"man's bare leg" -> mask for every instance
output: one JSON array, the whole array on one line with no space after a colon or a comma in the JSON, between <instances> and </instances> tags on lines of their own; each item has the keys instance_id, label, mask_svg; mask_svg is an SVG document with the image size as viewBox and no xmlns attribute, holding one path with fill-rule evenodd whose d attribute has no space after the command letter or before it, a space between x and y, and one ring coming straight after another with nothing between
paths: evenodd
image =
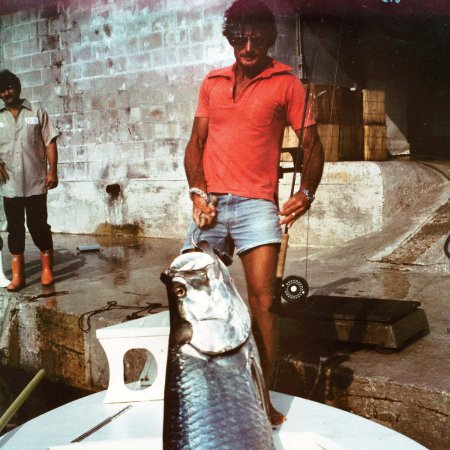
<instances>
[{"instance_id":1,"label":"man's bare leg","mask_svg":"<svg viewBox=\"0 0 450 450\"><path fill-rule=\"evenodd\" d=\"M258 347L263 372L267 389L269 389L274 375L278 343L278 331L277 316L269 311L272 302L273 294L273 287L278 256L278 247L275 245L263 245L255 248L241 255L241 259L244 267L248 294L248 300L252 316L254 336ZM270 419L273 425L280 425L286 418L279 412L275 410L269 399L269 409Z\"/></svg>"}]
</instances>

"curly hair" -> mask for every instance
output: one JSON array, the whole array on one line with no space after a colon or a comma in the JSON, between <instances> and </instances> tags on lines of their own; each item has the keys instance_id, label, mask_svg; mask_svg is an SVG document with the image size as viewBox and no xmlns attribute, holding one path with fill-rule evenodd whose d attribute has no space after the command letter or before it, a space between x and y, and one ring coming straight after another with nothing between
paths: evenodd
<instances>
[{"instance_id":1,"label":"curly hair","mask_svg":"<svg viewBox=\"0 0 450 450\"><path fill-rule=\"evenodd\" d=\"M5 69L0 71L0 92L4 91L10 87L11 85L20 91L21 89L21 84L19 78L14 74L8 70Z\"/></svg>"},{"instance_id":2,"label":"curly hair","mask_svg":"<svg viewBox=\"0 0 450 450\"><path fill-rule=\"evenodd\" d=\"M223 34L231 44L230 39L246 25L252 25L264 30L268 37L268 46L271 47L275 43L277 36L277 31L275 22L275 18L272 12L266 4L260 0L236 0L224 13Z\"/></svg>"}]
</instances>

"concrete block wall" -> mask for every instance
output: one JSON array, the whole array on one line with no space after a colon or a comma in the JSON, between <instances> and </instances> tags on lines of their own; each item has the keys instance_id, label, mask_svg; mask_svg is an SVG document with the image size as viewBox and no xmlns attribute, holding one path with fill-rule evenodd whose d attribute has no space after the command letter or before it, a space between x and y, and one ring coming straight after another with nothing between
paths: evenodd
<instances>
[{"instance_id":1,"label":"concrete block wall","mask_svg":"<svg viewBox=\"0 0 450 450\"><path fill-rule=\"evenodd\" d=\"M200 83L207 70L233 62L233 52L221 34L222 13L228 2L213 0L142 1L138 0L106 1L101 0L41 2L41 6L1 17L0 65L18 74L23 84L23 96L33 101L41 101L62 133L58 141L60 186L49 194L50 222L54 231L77 233L94 233L101 223L138 224L146 235L173 235L180 211L184 211L188 205L183 164L184 149L190 133ZM106 185L118 183L122 189L120 202L113 201L105 191ZM171 223L166 232L159 229L166 221ZM167 221L167 212L175 213Z\"/></svg>"}]
</instances>

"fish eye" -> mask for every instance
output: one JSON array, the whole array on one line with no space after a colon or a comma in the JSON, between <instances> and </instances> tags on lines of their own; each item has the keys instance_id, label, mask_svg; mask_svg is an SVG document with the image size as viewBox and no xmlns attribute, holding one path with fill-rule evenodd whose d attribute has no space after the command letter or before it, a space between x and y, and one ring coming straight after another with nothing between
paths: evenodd
<instances>
[{"instance_id":1,"label":"fish eye","mask_svg":"<svg viewBox=\"0 0 450 450\"><path fill-rule=\"evenodd\" d=\"M175 285L173 289L174 294L179 298L181 298L185 296L187 291L185 286L181 285Z\"/></svg>"}]
</instances>

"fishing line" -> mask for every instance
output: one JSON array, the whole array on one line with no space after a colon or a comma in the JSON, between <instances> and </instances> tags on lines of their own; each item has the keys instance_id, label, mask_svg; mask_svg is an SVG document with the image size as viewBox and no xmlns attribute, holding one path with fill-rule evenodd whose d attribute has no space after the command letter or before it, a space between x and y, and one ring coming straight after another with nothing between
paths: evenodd
<instances>
[{"instance_id":1,"label":"fishing line","mask_svg":"<svg viewBox=\"0 0 450 450\"><path fill-rule=\"evenodd\" d=\"M226 244L227 238L228 240L228 235L223 238L214 245L212 245L213 250L216 256L218 256L226 266L230 266L233 260L232 253L235 251L230 251L231 255L226 252L229 250ZM200 241L200 236L203 230L197 225L192 233L191 238L191 242L194 248L199 250L203 252L204 250L197 244L202 241ZM222 240L225 244L226 250L223 251L219 248L219 244ZM195 238L195 235L198 231L198 239Z\"/></svg>"},{"instance_id":2,"label":"fishing line","mask_svg":"<svg viewBox=\"0 0 450 450\"><path fill-rule=\"evenodd\" d=\"M191 243L194 247L195 248L199 249L199 246L196 244L201 240L198 238L196 241L195 235L198 231L199 236L200 237L202 231L200 227L196 224L196 226L193 231L191 237Z\"/></svg>"},{"instance_id":3,"label":"fishing line","mask_svg":"<svg viewBox=\"0 0 450 450\"><path fill-rule=\"evenodd\" d=\"M344 12L345 11L341 10L341 18L338 45L334 75L333 86L332 98L330 107L329 124L331 124L335 98L338 71L340 58L342 39L343 34L344 16ZM308 272L308 267L309 245L309 220L310 216L308 209L306 219L307 223L306 228L306 236L305 273L305 277L307 280ZM323 91L315 96L316 99L326 91ZM313 69L311 75L311 81L313 76ZM318 31L316 28L316 40ZM317 45L317 39L316 41L316 47Z\"/></svg>"},{"instance_id":4,"label":"fishing line","mask_svg":"<svg viewBox=\"0 0 450 450\"><path fill-rule=\"evenodd\" d=\"M334 106L335 94L336 90L337 76L339 64L340 56L341 46L343 31L343 19L344 13L345 12L341 11L341 20L339 38L338 45L338 49L337 53L335 70L334 75L333 88L331 104L330 109L330 113L329 124L331 124L332 118L332 114Z\"/></svg>"},{"instance_id":5,"label":"fishing line","mask_svg":"<svg viewBox=\"0 0 450 450\"><path fill-rule=\"evenodd\" d=\"M308 266L309 246L309 210L307 211L306 222L307 222L306 227L307 232L306 233L306 240L305 259L305 277L307 280L308 276Z\"/></svg>"},{"instance_id":6,"label":"fishing line","mask_svg":"<svg viewBox=\"0 0 450 450\"><path fill-rule=\"evenodd\" d=\"M323 375L326 364L330 359L328 356L319 356L319 363L317 371L313 382L308 394L303 397L307 399L311 399ZM289 364L291 363L295 366L297 364L297 360L294 359L293 354L288 354L282 359L277 362L273 378L273 389L276 389L279 372L281 362Z\"/></svg>"}]
</instances>

